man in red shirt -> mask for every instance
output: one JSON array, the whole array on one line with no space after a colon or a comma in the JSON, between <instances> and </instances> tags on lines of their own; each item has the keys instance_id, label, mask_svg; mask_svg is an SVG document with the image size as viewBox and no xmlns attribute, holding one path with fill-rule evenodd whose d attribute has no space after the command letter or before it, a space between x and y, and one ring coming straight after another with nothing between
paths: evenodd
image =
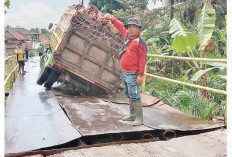
<instances>
[{"instance_id":1,"label":"man in red shirt","mask_svg":"<svg viewBox=\"0 0 232 157\"><path fill-rule=\"evenodd\" d=\"M122 71L122 78L125 86L124 90L130 101L129 105L130 107L130 114L128 117L124 117L123 120L126 121L134 121L132 126L137 126L142 124L143 122L143 114L140 96L140 89L139 85L142 83L143 79L144 71L147 59L147 48L145 40L140 36L140 32L141 24L136 18L130 18L127 23L124 27L124 24L113 16L109 14L105 14L105 20L110 20L114 26L115 26L122 36L126 41L126 47L125 51L120 57L120 64Z\"/></svg>"}]
</instances>

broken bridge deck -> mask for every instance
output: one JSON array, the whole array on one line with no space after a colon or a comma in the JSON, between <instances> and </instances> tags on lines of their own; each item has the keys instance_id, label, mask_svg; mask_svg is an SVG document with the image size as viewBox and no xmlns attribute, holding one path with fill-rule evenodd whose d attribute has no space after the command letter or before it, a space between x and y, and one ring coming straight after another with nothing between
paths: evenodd
<instances>
[{"instance_id":1,"label":"broken bridge deck","mask_svg":"<svg viewBox=\"0 0 232 157\"><path fill-rule=\"evenodd\" d=\"M30 59L26 64L25 69L27 71L26 75L18 75L6 103L5 112L5 153L8 154L25 152L60 145L84 137L96 135L101 135L119 133L150 131L158 129L167 130L178 130L182 131L197 130L203 130L221 127L225 125L224 124L212 122L192 117L170 107L157 98L145 95L142 95L142 99L144 115L144 125L137 127L133 127L130 122L125 122L120 119L124 116L128 114L129 106L126 99L120 92L113 95L108 95L96 97L78 97L65 94L57 90L47 90L43 87L36 84L36 79L39 72L39 58L34 57Z\"/></svg>"}]
</instances>

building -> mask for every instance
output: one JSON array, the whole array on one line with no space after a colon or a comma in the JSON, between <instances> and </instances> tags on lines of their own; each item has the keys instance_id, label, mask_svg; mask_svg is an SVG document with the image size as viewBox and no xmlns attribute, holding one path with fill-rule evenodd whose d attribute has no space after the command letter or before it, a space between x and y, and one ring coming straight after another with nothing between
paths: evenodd
<instances>
[{"instance_id":1,"label":"building","mask_svg":"<svg viewBox=\"0 0 232 157\"><path fill-rule=\"evenodd\" d=\"M5 54L12 55L15 53L15 48L17 47L18 43L18 41L7 41L7 43L5 43L5 52L6 50Z\"/></svg>"},{"instance_id":2,"label":"building","mask_svg":"<svg viewBox=\"0 0 232 157\"><path fill-rule=\"evenodd\" d=\"M26 38L30 40L31 40L31 38L30 33L31 35L30 31L24 28L20 28L16 27L16 28L11 27L9 28L4 29L7 31L17 31L18 32Z\"/></svg>"},{"instance_id":3,"label":"building","mask_svg":"<svg viewBox=\"0 0 232 157\"><path fill-rule=\"evenodd\" d=\"M24 43L30 39L26 37L28 36L26 36L15 30L6 30L5 33L5 48L6 52L10 55L13 55L15 53L15 49L17 46L19 42Z\"/></svg>"},{"instance_id":4,"label":"building","mask_svg":"<svg viewBox=\"0 0 232 157\"><path fill-rule=\"evenodd\" d=\"M5 54L9 55L13 55L15 53L15 49L16 49L19 42L21 42L24 48L27 46L29 50L29 56L32 52L35 56L36 53L36 50L42 41L42 43L50 42L49 41L49 37L43 34L30 32L30 31L24 28L6 28L5 31Z\"/></svg>"},{"instance_id":5,"label":"building","mask_svg":"<svg viewBox=\"0 0 232 157\"><path fill-rule=\"evenodd\" d=\"M46 43L44 42L49 42L49 38L50 39L47 35L41 34L40 33L39 38L40 42Z\"/></svg>"},{"instance_id":6,"label":"building","mask_svg":"<svg viewBox=\"0 0 232 157\"><path fill-rule=\"evenodd\" d=\"M30 33L30 37L32 41L39 42L40 42L40 33Z\"/></svg>"}]
</instances>

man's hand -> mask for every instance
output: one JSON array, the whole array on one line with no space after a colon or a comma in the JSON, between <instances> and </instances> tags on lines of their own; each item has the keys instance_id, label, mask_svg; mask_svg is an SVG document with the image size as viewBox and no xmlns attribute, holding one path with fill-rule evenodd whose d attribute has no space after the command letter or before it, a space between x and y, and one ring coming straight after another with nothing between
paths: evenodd
<instances>
[{"instance_id":1,"label":"man's hand","mask_svg":"<svg viewBox=\"0 0 232 157\"><path fill-rule=\"evenodd\" d=\"M114 17L110 14L108 13L104 15L104 19L107 20L111 20L112 17Z\"/></svg>"},{"instance_id":2,"label":"man's hand","mask_svg":"<svg viewBox=\"0 0 232 157\"><path fill-rule=\"evenodd\" d=\"M137 81L136 79L137 84L142 84L143 80L143 77L137 76Z\"/></svg>"}]
</instances>

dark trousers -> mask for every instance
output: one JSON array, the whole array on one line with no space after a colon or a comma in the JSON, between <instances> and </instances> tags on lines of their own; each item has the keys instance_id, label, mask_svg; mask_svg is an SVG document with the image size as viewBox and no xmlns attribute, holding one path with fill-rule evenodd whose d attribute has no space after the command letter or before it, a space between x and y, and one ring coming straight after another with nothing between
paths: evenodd
<instances>
[{"instance_id":1,"label":"dark trousers","mask_svg":"<svg viewBox=\"0 0 232 157\"><path fill-rule=\"evenodd\" d=\"M26 57L27 61L29 59L28 52L25 52Z\"/></svg>"}]
</instances>

